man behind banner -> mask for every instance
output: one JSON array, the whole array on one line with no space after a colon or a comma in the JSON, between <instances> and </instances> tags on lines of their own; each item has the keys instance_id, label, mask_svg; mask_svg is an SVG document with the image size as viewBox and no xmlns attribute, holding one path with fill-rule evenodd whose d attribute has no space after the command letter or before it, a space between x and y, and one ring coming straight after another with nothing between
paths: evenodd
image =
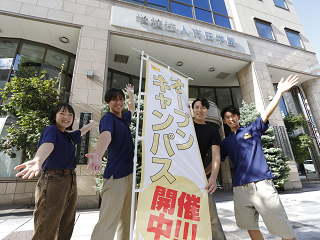
<instances>
[{"instance_id":1,"label":"man behind banner","mask_svg":"<svg viewBox=\"0 0 320 240\"><path fill-rule=\"evenodd\" d=\"M265 111L253 122L244 128L239 125L240 113L238 109L233 106L229 106L223 109L221 113L223 120L231 129L231 133L222 141L221 148L221 156L223 162L228 155L234 164L233 179L234 205L236 222L239 227L247 230L252 240L262 240L264 239L259 229L258 219L260 213L270 233L284 239L296 239L295 234L289 222L283 206L272 182L273 175L268 166L262 147L261 136L270 127L268 119L278 105L283 93L298 83L298 77L290 75L285 82L283 77L277 86L278 90L274 98L267 107Z\"/></svg>"},{"instance_id":2,"label":"man behind banner","mask_svg":"<svg viewBox=\"0 0 320 240\"><path fill-rule=\"evenodd\" d=\"M199 148L204 167L205 165L204 161L207 153L211 146L212 152L212 163L205 169L205 173L208 174L211 172L211 175L208 181L206 188L210 194L208 196L210 216L211 228L212 236L212 240L224 240L226 239L218 216L214 198L212 193L216 190L216 180L219 169L220 163L220 150L221 140L220 135L218 130L210 126L205 123L205 118L209 108L209 102L204 98L198 98L192 102L192 107L194 115L194 125L197 137Z\"/></svg>"}]
</instances>

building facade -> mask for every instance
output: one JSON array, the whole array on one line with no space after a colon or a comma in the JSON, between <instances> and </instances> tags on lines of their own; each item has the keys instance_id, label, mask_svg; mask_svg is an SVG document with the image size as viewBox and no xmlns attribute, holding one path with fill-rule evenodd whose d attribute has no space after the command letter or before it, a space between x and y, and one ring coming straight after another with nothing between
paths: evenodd
<instances>
[{"instance_id":1,"label":"building facade","mask_svg":"<svg viewBox=\"0 0 320 240\"><path fill-rule=\"evenodd\" d=\"M68 102L74 107L76 114L75 127L79 124L80 112L92 112L92 118L99 121L102 115L101 107L105 92L111 87L123 88L127 82L134 84L137 92L140 72L140 55L139 50L189 76L189 98L204 97L213 102L221 109L231 104L241 107L243 99L246 103L255 102L257 109L262 112L275 94L275 85L281 78L293 74L299 74L299 85L291 91L285 94L280 105L270 118L270 124L278 129L278 146L293 160L292 152L284 124L283 117L290 112L303 114L308 120L309 128L298 130L313 136L314 148L310 149L310 156L305 165L307 170L304 174L298 170L294 160L290 162L290 180L284 188L301 188L301 178L319 177L320 164L319 156L320 102L320 71L319 64L292 4L290 0L119 0L0 0L0 87L3 87L13 74L11 65L16 66L26 58L37 71L46 70L48 77L53 77L60 71L62 63L65 63L64 74L60 84L64 89L64 101ZM14 178L15 172L10 169L19 162L19 158L10 159L2 153L0 175L0 204L33 203L36 180L26 181ZM86 165L78 165L78 208L98 207L99 195L92 186L96 185L93 176L86 169ZM232 189L232 167L227 160L221 167L221 183L227 191ZM217 123L217 118L212 122L218 126L222 135L227 134L228 130ZM98 129L91 129L90 140L98 137ZM94 72L92 77L87 76L88 69ZM5 127L0 136L6 136ZM93 151L91 144L88 151Z\"/></svg>"}]
</instances>

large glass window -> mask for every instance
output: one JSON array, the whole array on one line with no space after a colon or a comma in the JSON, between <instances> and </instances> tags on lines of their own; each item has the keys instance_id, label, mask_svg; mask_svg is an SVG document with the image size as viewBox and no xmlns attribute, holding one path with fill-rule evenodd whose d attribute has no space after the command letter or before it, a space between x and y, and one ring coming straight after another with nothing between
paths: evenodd
<instances>
[{"instance_id":1,"label":"large glass window","mask_svg":"<svg viewBox=\"0 0 320 240\"><path fill-rule=\"evenodd\" d=\"M196 87L189 87L189 98L197 98L199 96L198 92L198 88Z\"/></svg>"},{"instance_id":2,"label":"large glass window","mask_svg":"<svg viewBox=\"0 0 320 240\"><path fill-rule=\"evenodd\" d=\"M139 90L139 77L128 74L114 70L109 68L108 71L108 79L107 77L108 85L107 90L111 88L115 88L124 89L128 83L132 84L134 87L134 93L137 94L138 94ZM145 78L142 78L142 80L141 91L144 92L145 88Z\"/></svg>"},{"instance_id":3,"label":"large glass window","mask_svg":"<svg viewBox=\"0 0 320 240\"><path fill-rule=\"evenodd\" d=\"M195 8L195 14L198 20L204 21L206 22L213 23L212 15L211 12L197 8Z\"/></svg>"},{"instance_id":4,"label":"large glass window","mask_svg":"<svg viewBox=\"0 0 320 240\"><path fill-rule=\"evenodd\" d=\"M61 71L62 64L64 65L59 85L64 102L69 102L70 91L75 61L75 56L69 53L47 45L26 40L5 38L0 38L0 88L4 88L7 81L15 75L22 78L29 78L35 76L39 76L42 70L46 71L45 75L46 79L58 77L58 75ZM3 152L0 152L0 177L14 177L17 172L12 168L20 163L21 151L16 153L16 158L11 158ZM4 138L8 134L7 129L12 123L12 118L9 122L8 120L1 133L1 138Z\"/></svg>"},{"instance_id":5,"label":"large glass window","mask_svg":"<svg viewBox=\"0 0 320 240\"><path fill-rule=\"evenodd\" d=\"M19 77L24 78L28 78L34 76L39 76L44 56L46 48L46 45L38 43L22 40L17 53L16 58L14 62L14 72L12 72L12 75L15 74Z\"/></svg>"},{"instance_id":6,"label":"large glass window","mask_svg":"<svg viewBox=\"0 0 320 240\"><path fill-rule=\"evenodd\" d=\"M187 4L192 5L192 0L178 0L176 1L182 2Z\"/></svg>"},{"instance_id":7,"label":"large glass window","mask_svg":"<svg viewBox=\"0 0 320 240\"><path fill-rule=\"evenodd\" d=\"M229 105L233 105L239 108L240 107L242 106L242 95L239 87L205 87L193 86L189 86L189 98L192 98L203 97L210 101L211 101L217 104L220 110L225 107Z\"/></svg>"},{"instance_id":8,"label":"large glass window","mask_svg":"<svg viewBox=\"0 0 320 240\"><path fill-rule=\"evenodd\" d=\"M124 0L135 4L144 5L144 0Z\"/></svg>"},{"instance_id":9,"label":"large glass window","mask_svg":"<svg viewBox=\"0 0 320 240\"><path fill-rule=\"evenodd\" d=\"M171 5L172 9L172 13L173 13L187 17L192 18L193 18L192 9L192 8L193 7L182 4L174 2L172 2Z\"/></svg>"},{"instance_id":10,"label":"large glass window","mask_svg":"<svg viewBox=\"0 0 320 240\"><path fill-rule=\"evenodd\" d=\"M271 23L270 23L255 19L255 23L260 37L266 38L268 39L275 40L272 30L271 25Z\"/></svg>"},{"instance_id":11,"label":"large glass window","mask_svg":"<svg viewBox=\"0 0 320 240\"><path fill-rule=\"evenodd\" d=\"M148 0L147 2L147 6L153 8L160 10L169 12L168 1L169 0Z\"/></svg>"},{"instance_id":12,"label":"large glass window","mask_svg":"<svg viewBox=\"0 0 320 240\"><path fill-rule=\"evenodd\" d=\"M232 99L230 88L218 88L216 89L217 97L217 104L221 110L226 107L230 105L234 105Z\"/></svg>"},{"instance_id":13,"label":"large glass window","mask_svg":"<svg viewBox=\"0 0 320 240\"><path fill-rule=\"evenodd\" d=\"M64 96L64 102L69 102L71 87L73 74L75 63L75 58L76 57L72 56L70 57L70 61L67 72L68 72L65 83L60 85L61 86L62 96Z\"/></svg>"},{"instance_id":14,"label":"large glass window","mask_svg":"<svg viewBox=\"0 0 320 240\"><path fill-rule=\"evenodd\" d=\"M285 29L287 36L292 47L293 46L302 48L303 47L302 44L299 34L299 32L293 31L294 30Z\"/></svg>"},{"instance_id":15,"label":"large glass window","mask_svg":"<svg viewBox=\"0 0 320 240\"><path fill-rule=\"evenodd\" d=\"M287 6L284 0L274 0L275 5L279 7L287 9Z\"/></svg>"},{"instance_id":16,"label":"large glass window","mask_svg":"<svg viewBox=\"0 0 320 240\"><path fill-rule=\"evenodd\" d=\"M6 81L7 83L8 78L14 58L18 44L19 40L17 39L12 39L0 38L0 88L4 88Z\"/></svg>"},{"instance_id":17,"label":"large glass window","mask_svg":"<svg viewBox=\"0 0 320 240\"><path fill-rule=\"evenodd\" d=\"M211 102L217 103L216 99L215 90L214 88L200 87L200 97L206 98L209 101L213 101Z\"/></svg>"},{"instance_id":18,"label":"large glass window","mask_svg":"<svg viewBox=\"0 0 320 240\"><path fill-rule=\"evenodd\" d=\"M209 10L210 10L210 8L209 1L201 0L194 0L193 3L194 1L194 6Z\"/></svg>"},{"instance_id":19,"label":"large glass window","mask_svg":"<svg viewBox=\"0 0 320 240\"><path fill-rule=\"evenodd\" d=\"M225 15L228 15L227 8L226 10L226 5L224 0L210 0L212 9L212 11Z\"/></svg>"},{"instance_id":20,"label":"large glass window","mask_svg":"<svg viewBox=\"0 0 320 240\"><path fill-rule=\"evenodd\" d=\"M216 24L217 25L231 29L230 19L226 17L216 14L214 15Z\"/></svg>"},{"instance_id":21,"label":"large glass window","mask_svg":"<svg viewBox=\"0 0 320 240\"><path fill-rule=\"evenodd\" d=\"M14 167L20 164L21 154L22 151L18 151L20 152L14 152L16 153L16 157L15 158L11 158L6 154L2 152L0 152L0 178L6 178L15 177L15 175L19 172L16 170L14 170ZM8 134L7 130L9 126L9 125L6 124L3 128L2 132L1 133L1 139L4 139L7 134Z\"/></svg>"},{"instance_id":22,"label":"large glass window","mask_svg":"<svg viewBox=\"0 0 320 240\"><path fill-rule=\"evenodd\" d=\"M242 106L242 95L241 91L239 87L235 87L231 88L232 91L233 105L237 107L237 108L241 108Z\"/></svg>"},{"instance_id":23,"label":"large glass window","mask_svg":"<svg viewBox=\"0 0 320 240\"><path fill-rule=\"evenodd\" d=\"M46 79L58 77L58 75L61 71L63 65L63 69L59 85L64 102L68 102L69 100L71 84L75 60L75 56L69 53L47 45L25 40L5 38L0 38L0 88L4 88L7 81L16 74L18 77L27 78L35 76L39 76L42 70L46 71L45 75Z\"/></svg>"},{"instance_id":24,"label":"large glass window","mask_svg":"<svg viewBox=\"0 0 320 240\"><path fill-rule=\"evenodd\" d=\"M145 5L149 7L168 12L171 12L183 16L214 24L231 29L232 27L230 12L227 7L225 0L145 0L147 1L139 0L122 0L141 5Z\"/></svg>"},{"instance_id":25,"label":"large glass window","mask_svg":"<svg viewBox=\"0 0 320 240\"><path fill-rule=\"evenodd\" d=\"M141 78L137 77L133 77L133 86L135 86L134 90L135 94L138 94L139 92L139 79ZM145 88L145 80L143 77L141 85L141 92L144 92Z\"/></svg>"}]
</instances>

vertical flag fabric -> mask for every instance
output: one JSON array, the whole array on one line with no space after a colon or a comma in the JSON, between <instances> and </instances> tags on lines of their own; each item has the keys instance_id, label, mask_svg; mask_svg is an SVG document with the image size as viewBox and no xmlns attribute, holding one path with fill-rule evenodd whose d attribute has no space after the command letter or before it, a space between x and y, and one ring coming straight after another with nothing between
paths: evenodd
<instances>
[{"instance_id":1,"label":"vertical flag fabric","mask_svg":"<svg viewBox=\"0 0 320 240\"><path fill-rule=\"evenodd\" d=\"M147 59L146 82L144 104L144 119L142 139L143 152L141 180L140 188L142 192L139 192L136 228L136 240L156 240L169 239L178 240L182 239L199 240L211 240L211 232L207 192L205 191L206 181L193 123L188 102L188 80L181 76Z\"/></svg>"},{"instance_id":2,"label":"vertical flag fabric","mask_svg":"<svg viewBox=\"0 0 320 240\"><path fill-rule=\"evenodd\" d=\"M1 117L0 120L0 134L1 134L6 121L8 116L4 117Z\"/></svg>"}]
</instances>

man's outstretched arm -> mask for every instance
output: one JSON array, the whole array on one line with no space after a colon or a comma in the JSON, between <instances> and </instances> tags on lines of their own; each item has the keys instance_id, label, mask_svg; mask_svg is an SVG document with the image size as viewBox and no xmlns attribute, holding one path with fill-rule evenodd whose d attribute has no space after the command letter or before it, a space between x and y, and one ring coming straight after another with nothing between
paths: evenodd
<instances>
[{"instance_id":1,"label":"man's outstretched arm","mask_svg":"<svg viewBox=\"0 0 320 240\"><path fill-rule=\"evenodd\" d=\"M278 84L277 89L278 89L276 94L274 98L269 104L266 109L261 115L261 117L264 123L266 123L268 119L272 114L276 108L279 103L282 96L284 92L285 92L291 88L299 82L297 80L299 79L297 75L293 76L294 75L290 75L284 82L284 78L282 78L280 82Z\"/></svg>"},{"instance_id":2,"label":"man's outstretched arm","mask_svg":"<svg viewBox=\"0 0 320 240\"><path fill-rule=\"evenodd\" d=\"M218 145L212 145L212 161L208 167L211 167L211 174L209 180L208 178L208 183L205 189L208 189L208 193L212 194L216 189L217 188L216 183L217 176L220 168L220 159L221 161L220 152L220 146ZM208 171L206 168L206 175Z\"/></svg>"}]
</instances>

